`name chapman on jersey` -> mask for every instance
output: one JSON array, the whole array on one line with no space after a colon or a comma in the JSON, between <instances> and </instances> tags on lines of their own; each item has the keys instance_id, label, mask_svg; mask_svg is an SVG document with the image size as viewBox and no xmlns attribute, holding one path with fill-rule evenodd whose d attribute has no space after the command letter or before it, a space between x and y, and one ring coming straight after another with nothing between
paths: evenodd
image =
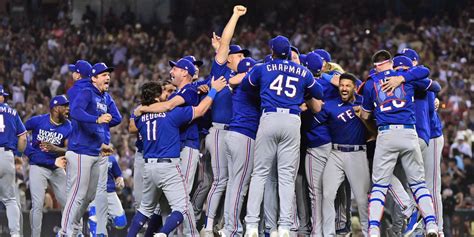
<instances>
[{"instance_id":1,"label":"name chapman on jersey","mask_svg":"<svg viewBox=\"0 0 474 237\"><path fill-rule=\"evenodd\" d=\"M282 63L273 64L275 63L267 64L266 66L266 70L270 72L271 71L282 71L291 73L299 75L302 77L305 77L308 71L298 66L293 65L289 65L287 61L284 61L282 65Z\"/></svg>"},{"instance_id":2,"label":"name chapman on jersey","mask_svg":"<svg viewBox=\"0 0 474 237\"><path fill-rule=\"evenodd\" d=\"M50 143L54 145L60 145L62 140L64 137L64 135L60 133L52 131L42 130L44 129L39 129L39 132L37 136L37 140L42 142L46 142Z\"/></svg>"},{"instance_id":3,"label":"name chapman on jersey","mask_svg":"<svg viewBox=\"0 0 474 237\"><path fill-rule=\"evenodd\" d=\"M8 113L14 116L18 115L17 114L17 111L14 109L7 106L5 107L0 107L0 113Z\"/></svg>"},{"instance_id":4,"label":"name chapman on jersey","mask_svg":"<svg viewBox=\"0 0 474 237\"><path fill-rule=\"evenodd\" d=\"M148 114L143 114L140 119L143 123L144 122L157 118L162 117L166 117L166 113L146 113Z\"/></svg>"}]
</instances>

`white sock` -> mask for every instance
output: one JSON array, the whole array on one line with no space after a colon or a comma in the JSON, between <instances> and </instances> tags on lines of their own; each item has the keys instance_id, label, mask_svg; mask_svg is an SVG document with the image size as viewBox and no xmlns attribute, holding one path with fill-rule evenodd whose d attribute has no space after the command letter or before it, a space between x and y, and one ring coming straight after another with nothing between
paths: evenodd
<instances>
[{"instance_id":1,"label":"white sock","mask_svg":"<svg viewBox=\"0 0 474 237\"><path fill-rule=\"evenodd\" d=\"M207 217L207 220L205 228L207 230L213 230L213 223L214 219L209 217Z\"/></svg>"}]
</instances>

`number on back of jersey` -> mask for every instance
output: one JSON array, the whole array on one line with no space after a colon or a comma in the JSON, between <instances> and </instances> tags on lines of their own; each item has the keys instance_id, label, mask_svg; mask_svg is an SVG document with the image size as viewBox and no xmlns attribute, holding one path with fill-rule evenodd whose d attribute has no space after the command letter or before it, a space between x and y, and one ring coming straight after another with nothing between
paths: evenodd
<instances>
[{"instance_id":1,"label":"number on back of jersey","mask_svg":"<svg viewBox=\"0 0 474 237\"><path fill-rule=\"evenodd\" d=\"M278 75L271 83L269 89L276 91L277 95L281 95L283 91L286 96L291 98L295 96L297 91L296 92L297 89L295 85L298 82L299 78L295 77L280 75ZM283 86L284 83L284 88Z\"/></svg>"}]
</instances>

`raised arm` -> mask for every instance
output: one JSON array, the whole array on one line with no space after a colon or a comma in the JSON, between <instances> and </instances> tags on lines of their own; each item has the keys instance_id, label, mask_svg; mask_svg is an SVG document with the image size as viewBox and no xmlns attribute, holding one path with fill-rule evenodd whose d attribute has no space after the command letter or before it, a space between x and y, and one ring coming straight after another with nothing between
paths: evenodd
<instances>
[{"instance_id":1,"label":"raised arm","mask_svg":"<svg viewBox=\"0 0 474 237\"><path fill-rule=\"evenodd\" d=\"M220 41L220 45L218 49L216 54L215 59L219 64L223 64L227 62L227 59L229 51L229 46L234 33L235 28L238 20L241 16L245 15L247 10L245 6L240 5L236 5L233 10L233 14L229 20L223 31Z\"/></svg>"}]
</instances>

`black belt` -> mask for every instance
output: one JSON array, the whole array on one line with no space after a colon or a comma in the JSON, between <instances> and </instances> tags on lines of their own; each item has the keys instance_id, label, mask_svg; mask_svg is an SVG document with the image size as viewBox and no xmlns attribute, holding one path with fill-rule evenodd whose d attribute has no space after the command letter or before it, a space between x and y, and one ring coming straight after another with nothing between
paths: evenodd
<instances>
[{"instance_id":1,"label":"black belt","mask_svg":"<svg viewBox=\"0 0 474 237\"><path fill-rule=\"evenodd\" d=\"M145 163L171 163L172 161L171 159L163 158L145 158L144 161L145 159Z\"/></svg>"},{"instance_id":2,"label":"black belt","mask_svg":"<svg viewBox=\"0 0 474 237\"><path fill-rule=\"evenodd\" d=\"M13 151L15 150L7 147L0 147L4 149L4 151Z\"/></svg>"},{"instance_id":3,"label":"black belt","mask_svg":"<svg viewBox=\"0 0 474 237\"><path fill-rule=\"evenodd\" d=\"M365 150L365 146L363 145L344 145L332 144L332 149L337 150L344 152L364 151Z\"/></svg>"}]
</instances>

